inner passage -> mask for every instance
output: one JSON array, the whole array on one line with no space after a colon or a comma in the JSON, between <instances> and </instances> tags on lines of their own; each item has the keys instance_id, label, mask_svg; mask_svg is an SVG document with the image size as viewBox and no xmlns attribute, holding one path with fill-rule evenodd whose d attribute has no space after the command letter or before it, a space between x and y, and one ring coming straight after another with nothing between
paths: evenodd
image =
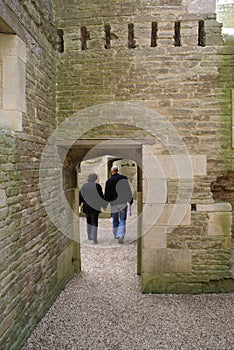
<instances>
[{"instance_id":1,"label":"inner passage","mask_svg":"<svg viewBox=\"0 0 234 350\"><path fill-rule=\"evenodd\" d=\"M133 195L133 203L130 210L127 211L126 230L126 234L124 240L125 245L137 240L137 163L128 159L117 159L111 156L105 156L94 158L80 162L78 173L78 179L79 189L86 182L89 174L92 173L97 173L97 181L101 186L104 194L105 190L105 184L110 175L110 168L113 164L118 166L120 174L127 176ZM114 237L112 231L112 220L110 210L110 206L108 205L107 209L102 211L99 217L97 238L99 246L107 246L118 245L118 241ZM87 236L86 217L84 213L81 210L79 214L80 218L80 240L81 244L92 244L92 241L89 241Z\"/></svg>"}]
</instances>

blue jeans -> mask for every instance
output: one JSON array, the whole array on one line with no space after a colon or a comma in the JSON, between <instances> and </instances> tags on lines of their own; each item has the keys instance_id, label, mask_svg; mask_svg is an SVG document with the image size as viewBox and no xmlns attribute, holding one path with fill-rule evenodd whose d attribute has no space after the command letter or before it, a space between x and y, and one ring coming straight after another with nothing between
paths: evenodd
<instances>
[{"instance_id":1,"label":"blue jeans","mask_svg":"<svg viewBox=\"0 0 234 350\"><path fill-rule=\"evenodd\" d=\"M116 206L111 208L112 210L112 215L111 213L112 218L112 222L113 232L115 238L124 238L126 231L126 227L127 211L127 207L123 208L123 205L119 205L121 206Z\"/></svg>"}]
</instances>

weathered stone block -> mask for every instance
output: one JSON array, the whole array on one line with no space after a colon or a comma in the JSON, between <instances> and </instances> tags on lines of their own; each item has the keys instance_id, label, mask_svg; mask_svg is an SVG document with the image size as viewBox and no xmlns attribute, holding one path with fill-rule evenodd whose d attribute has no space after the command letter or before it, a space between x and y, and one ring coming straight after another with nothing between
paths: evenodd
<instances>
[{"instance_id":1,"label":"weathered stone block","mask_svg":"<svg viewBox=\"0 0 234 350\"><path fill-rule=\"evenodd\" d=\"M157 249L162 248L166 248L167 246L167 228L162 226L155 226L151 227L143 226L142 228L142 232L146 232L142 238L142 245L143 249L149 249L153 247L155 247Z\"/></svg>"},{"instance_id":2,"label":"weathered stone block","mask_svg":"<svg viewBox=\"0 0 234 350\"><path fill-rule=\"evenodd\" d=\"M4 55L3 60L3 110L15 110L23 112L26 112L26 97L25 93L26 83L26 76L25 63L17 57L10 57L12 56L5 57Z\"/></svg>"},{"instance_id":3,"label":"weathered stone block","mask_svg":"<svg viewBox=\"0 0 234 350\"><path fill-rule=\"evenodd\" d=\"M0 209L0 221L3 220L5 220L9 212L9 210L7 207L5 208Z\"/></svg>"},{"instance_id":4,"label":"weathered stone block","mask_svg":"<svg viewBox=\"0 0 234 350\"><path fill-rule=\"evenodd\" d=\"M0 189L0 208L4 208L6 205L6 194L5 190Z\"/></svg>"},{"instance_id":5,"label":"weathered stone block","mask_svg":"<svg viewBox=\"0 0 234 350\"><path fill-rule=\"evenodd\" d=\"M148 225L148 226L152 225L164 226L169 225L167 226L190 225L191 223L191 210L190 205L186 204L155 204L147 203L143 204L143 208L142 219L143 225Z\"/></svg>"},{"instance_id":6,"label":"weathered stone block","mask_svg":"<svg viewBox=\"0 0 234 350\"><path fill-rule=\"evenodd\" d=\"M232 217L230 212L212 212L214 213L209 213L209 220L208 231L208 235L227 236L231 236Z\"/></svg>"},{"instance_id":7,"label":"weathered stone block","mask_svg":"<svg viewBox=\"0 0 234 350\"><path fill-rule=\"evenodd\" d=\"M210 13L214 13L216 8L216 0L212 0L208 2L204 2L203 0L197 0L193 1L187 0L182 0L182 4L187 7L189 13L204 13L202 14Z\"/></svg>"},{"instance_id":8,"label":"weathered stone block","mask_svg":"<svg viewBox=\"0 0 234 350\"><path fill-rule=\"evenodd\" d=\"M167 191L167 185L166 181L162 178L158 178L152 179L146 178L148 179L143 179L143 185L144 189L143 196L143 202L146 203L157 203L159 204L166 203L168 189Z\"/></svg>"},{"instance_id":9,"label":"weathered stone block","mask_svg":"<svg viewBox=\"0 0 234 350\"><path fill-rule=\"evenodd\" d=\"M57 272L58 284L64 283L64 281L69 279L72 276L73 272L73 266L72 262L73 254L73 247L71 242L68 247L58 256L57 261Z\"/></svg>"},{"instance_id":10,"label":"weathered stone block","mask_svg":"<svg viewBox=\"0 0 234 350\"><path fill-rule=\"evenodd\" d=\"M26 49L25 44L22 39L21 40L19 36L10 34L6 34L0 33L0 56L10 56L17 57L23 61L25 64L26 62Z\"/></svg>"},{"instance_id":11,"label":"weathered stone block","mask_svg":"<svg viewBox=\"0 0 234 350\"><path fill-rule=\"evenodd\" d=\"M197 207L197 211L200 212L231 212L231 204L226 202L215 202L217 203L205 204L198 204Z\"/></svg>"},{"instance_id":12,"label":"weathered stone block","mask_svg":"<svg viewBox=\"0 0 234 350\"><path fill-rule=\"evenodd\" d=\"M191 178L197 175L206 175L206 156L204 155L157 155L152 154L144 157L143 162L143 168L147 169L155 165L155 169L151 173L151 177L160 178L180 178L178 179Z\"/></svg>"},{"instance_id":13,"label":"weathered stone block","mask_svg":"<svg viewBox=\"0 0 234 350\"><path fill-rule=\"evenodd\" d=\"M152 275L152 273L149 273L143 272L141 276L142 280L142 293L165 293L165 281L164 276L160 275Z\"/></svg>"},{"instance_id":14,"label":"weathered stone block","mask_svg":"<svg viewBox=\"0 0 234 350\"><path fill-rule=\"evenodd\" d=\"M15 110L0 110L0 124L2 128L17 131L22 131L22 112Z\"/></svg>"},{"instance_id":15,"label":"weathered stone block","mask_svg":"<svg viewBox=\"0 0 234 350\"><path fill-rule=\"evenodd\" d=\"M191 262L191 250L161 249L149 249L143 250L142 261L142 272L152 273L155 275L162 275L165 273L184 273L191 272L192 265Z\"/></svg>"}]
</instances>

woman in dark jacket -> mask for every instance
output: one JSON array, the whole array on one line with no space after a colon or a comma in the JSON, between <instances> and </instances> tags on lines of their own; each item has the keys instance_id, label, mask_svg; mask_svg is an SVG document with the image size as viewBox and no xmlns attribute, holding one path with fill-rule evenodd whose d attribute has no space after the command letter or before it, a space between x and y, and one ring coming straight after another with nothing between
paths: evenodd
<instances>
[{"instance_id":1,"label":"woman in dark jacket","mask_svg":"<svg viewBox=\"0 0 234 350\"><path fill-rule=\"evenodd\" d=\"M104 208L106 207L103 193L101 185L95 182L97 180L97 176L94 172L88 175L88 180L81 188L79 192L79 205L83 204L83 211L86 215L87 229L88 240L93 240L94 245L98 243L97 239L98 221L99 216L102 207Z\"/></svg>"}]
</instances>

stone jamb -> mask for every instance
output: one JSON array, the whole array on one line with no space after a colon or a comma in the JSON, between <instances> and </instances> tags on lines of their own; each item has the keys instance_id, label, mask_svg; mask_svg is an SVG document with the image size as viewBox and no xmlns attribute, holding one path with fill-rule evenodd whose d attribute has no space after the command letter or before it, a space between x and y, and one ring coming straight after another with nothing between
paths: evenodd
<instances>
[{"instance_id":1,"label":"stone jamb","mask_svg":"<svg viewBox=\"0 0 234 350\"><path fill-rule=\"evenodd\" d=\"M231 98L232 108L232 146L234 149L234 89L232 89L231 94L232 94Z\"/></svg>"},{"instance_id":2,"label":"stone jamb","mask_svg":"<svg viewBox=\"0 0 234 350\"><path fill-rule=\"evenodd\" d=\"M2 63L2 73L1 77L2 93L2 109L0 109L0 127L16 131L22 131L22 114L26 112L26 45L16 34L0 34L0 55Z\"/></svg>"}]
</instances>

